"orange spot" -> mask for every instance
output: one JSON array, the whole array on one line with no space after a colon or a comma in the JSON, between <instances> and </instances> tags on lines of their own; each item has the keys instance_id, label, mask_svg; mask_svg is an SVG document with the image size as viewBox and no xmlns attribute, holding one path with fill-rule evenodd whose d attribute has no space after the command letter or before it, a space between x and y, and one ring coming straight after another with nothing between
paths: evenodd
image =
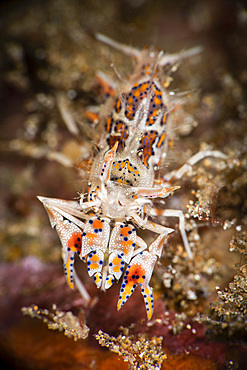
<instances>
[{"instance_id":1,"label":"orange spot","mask_svg":"<svg viewBox=\"0 0 247 370\"><path fill-rule=\"evenodd\" d=\"M132 282L135 283L143 283L145 279L145 275L146 273L143 267L139 265L131 265L129 269L128 279L128 283Z\"/></svg>"},{"instance_id":2,"label":"orange spot","mask_svg":"<svg viewBox=\"0 0 247 370\"><path fill-rule=\"evenodd\" d=\"M124 249L123 247L122 253L123 251L124 255L127 255L129 251L129 249L125 247ZM131 243L132 243L132 242L131 241Z\"/></svg>"},{"instance_id":3,"label":"orange spot","mask_svg":"<svg viewBox=\"0 0 247 370\"><path fill-rule=\"evenodd\" d=\"M97 254L93 254L91 258L90 259L91 262L98 262L99 260L99 258Z\"/></svg>"},{"instance_id":4,"label":"orange spot","mask_svg":"<svg viewBox=\"0 0 247 370\"><path fill-rule=\"evenodd\" d=\"M118 99L116 105L116 112L119 113L121 109L121 101L122 100Z\"/></svg>"},{"instance_id":5,"label":"orange spot","mask_svg":"<svg viewBox=\"0 0 247 370\"><path fill-rule=\"evenodd\" d=\"M117 257L115 257L112 261L113 264L115 265L119 265L121 263L121 259Z\"/></svg>"},{"instance_id":6,"label":"orange spot","mask_svg":"<svg viewBox=\"0 0 247 370\"><path fill-rule=\"evenodd\" d=\"M90 121L93 123L96 122L98 122L99 118L99 115L96 113L91 111L87 111L86 114L86 116L89 120Z\"/></svg>"},{"instance_id":7,"label":"orange spot","mask_svg":"<svg viewBox=\"0 0 247 370\"><path fill-rule=\"evenodd\" d=\"M124 178L120 178L116 180L117 182L121 184L125 184L128 185L128 183Z\"/></svg>"},{"instance_id":8,"label":"orange spot","mask_svg":"<svg viewBox=\"0 0 247 370\"><path fill-rule=\"evenodd\" d=\"M124 226L121 230L121 234L124 236L128 236L128 231L130 231L129 227L127 225L125 228Z\"/></svg>"},{"instance_id":9,"label":"orange spot","mask_svg":"<svg viewBox=\"0 0 247 370\"><path fill-rule=\"evenodd\" d=\"M85 236L87 240L89 245L91 245L94 241L95 237L96 238L95 234L91 233L88 232L87 234L86 232L86 236Z\"/></svg>"},{"instance_id":10,"label":"orange spot","mask_svg":"<svg viewBox=\"0 0 247 370\"><path fill-rule=\"evenodd\" d=\"M126 126L122 121L118 121L115 128L116 133L122 133L124 131Z\"/></svg>"},{"instance_id":11,"label":"orange spot","mask_svg":"<svg viewBox=\"0 0 247 370\"><path fill-rule=\"evenodd\" d=\"M128 171L132 173L133 171L133 166L130 165L130 163L126 163L127 165L127 167Z\"/></svg>"},{"instance_id":12,"label":"orange spot","mask_svg":"<svg viewBox=\"0 0 247 370\"><path fill-rule=\"evenodd\" d=\"M123 169L125 166L125 161L122 161L120 164L121 168Z\"/></svg>"},{"instance_id":13,"label":"orange spot","mask_svg":"<svg viewBox=\"0 0 247 370\"><path fill-rule=\"evenodd\" d=\"M156 96L154 98L154 102L156 105L160 105L161 103L161 99Z\"/></svg>"},{"instance_id":14,"label":"orange spot","mask_svg":"<svg viewBox=\"0 0 247 370\"><path fill-rule=\"evenodd\" d=\"M72 252L76 252L81 249L82 242L81 241L81 233L76 233L72 235L68 241L68 247ZM77 247L74 245L78 245Z\"/></svg>"},{"instance_id":15,"label":"orange spot","mask_svg":"<svg viewBox=\"0 0 247 370\"><path fill-rule=\"evenodd\" d=\"M118 272L120 272L120 266L114 266L113 271L117 273Z\"/></svg>"},{"instance_id":16,"label":"orange spot","mask_svg":"<svg viewBox=\"0 0 247 370\"><path fill-rule=\"evenodd\" d=\"M132 247L133 241L131 240L127 240L129 241L125 242L128 247Z\"/></svg>"},{"instance_id":17,"label":"orange spot","mask_svg":"<svg viewBox=\"0 0 247 370\"><path fill-rule=\"evenodd\" d=\"M111 128L113 119L111 117L107 119L106 127L106 131L109 132L111 131Z\"/></svg>"},{"instance_id":18,"label":"orange spot","mask_svg":"<svg viewBox=\"0 0 247 370\"><path fill-rule=\"evenodd\" d=\"M162 146L164 142L165 137L165 133L163 133L160 138L157 144L157 146L158 148Z\"/></svg>"},{"instance_id":19,"label":"orange spot","mask_svg":"<svg viewBox=\"0 0 247 370\"><path fill-rule=\"evenodd\" d=\"M98 269L99 265L96 263L91 263L88 267L91 269L89 270L94 270Z\"/></svg>"},{"instance_id":20,"label":"orange spot","mask_svg":"<svg viewBox=\"0 0 247 370\"><path fill-rule=\"evenodd\" d=\"M97 219L95 221L94 219L93 225L94 229L97 229L102 228L102 221Z\"/></svg>"},{"instance_id":21,"label":"orange spot","mask_svg":"<svg viewBox=\"0 0 247 370\"><path fill-rule=\"evenodd\" d=\"M148 88L149 84L147 83L143 83L141 86L141 91L144 91Z\"/></svg>"},{"instance_id":22,"label":"orange spot","mask_svg":"<svg viewBox=\"0 0 247 370\"><path fill-rule=\"evenodd\" d=\"M164 115L162 120L162 124L165 124L167 119L167 115Z\"/></svg>"}]
</instances>

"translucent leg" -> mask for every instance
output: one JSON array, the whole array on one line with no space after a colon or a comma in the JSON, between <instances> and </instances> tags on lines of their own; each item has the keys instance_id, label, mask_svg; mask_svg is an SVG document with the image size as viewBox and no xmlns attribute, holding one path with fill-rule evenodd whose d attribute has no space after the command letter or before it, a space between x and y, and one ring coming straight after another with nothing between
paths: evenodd
<instances>
[{"instance_id":1,"label":"translucent leg","mask_svg":"<svg viewBox=\"0 0 247 370\"><path fill-rule=\"evenodd\" d=\"M174 217L178 217L179 219L179 228L183 241L185 249L189 258L192 259L193 259L193 255L190 247L189 244L185 229L185 220L184 213L180 210L175 210L169 209L163 210L151 209L151 215L155 216Z\"/></svg>"},{"instance_id":2,"label":"translucent leg","mask_svg":"<svg viewBox=\"0 0 247 370\"><path fill-rule=\"evenodd\" d=\"M66 101L69 99L66 96L60 93L61 94L57 94L57 104L62 117L64 122L65 123L67 128L71 134L76 136L78 139L78 137L80 134L79 130L70 112L67 108L66 105Z\"/></svg>"},{"instance_id":3,"label":"translucent leg","mask_svg":"<svg viewBox=\"0 0 247 370\"><path fill-rule=\"evenodd\" d=\"M97 33L96 36L97 39L107 45L127 55L135 57L138 57L141 52L137 49L133 47L120 43L100 33Z\"/></svg>"},{"instance_id":4,"label":"translucent leg","mask_svg":"<svg viewBox=\"0 0 247 370\"><path fill-rule=\"evenodd\" d=\"M74 281L76 286L80 293L82 297L86 302L88 304L90 302L91 298L82 282L81 281L76 272L74 268Z\"/></svg>"},{"instance_id":5,"label":"translucent leg","mask_svg":"<svg viewBox=\"0 0 247 370\"><path fill-rule=\"evenodd\" d=\"M136 58L140 60L141 56L143 55L143 51L141 51L136 48L120 43L102 34L98 33L97 32L96 37L99 41L100 41L117 50L125 54ZM169 64L174 64L178 62L183 59L188 58L201 52L202 48L198 46L187 50L179 52L181 53L167 54L163 55L163 53L164 52L160 53L159 65L163 66Z\"/></svg>"},{"instance_id":6,"label":"translucent leg","mask_svg":"<svg viewBox=\"0 0 247 370\"><path fill-rule=\"evenodd\" d=\"M161 235L167 235L175 231L173 230L175 229L165 227L161 225L155 223L149 220L145 220L143 221L138 215L134 214L133 213L133 218L137 223L139 226L145 229L147 229Z\"/></svg>"},{"instance_id":7,"label":"translucent leg","mask_svg":"<svg viewBox=\"0 0 247 370\"><path fill-rule=\"evenodd\" d=\"M183 177L186 173L189 175L192 173L192 166L199 162L201 160L207 157L213 157L221 159L227 159L227 156L223 153L219 151L215 150L214 151L210 150L203 150L205 151L200 151L191 157L183 166L176 170L172 171L164 176L165 180L169 181L174 178L179 179Z\"/></svg>"},{"instance_id":8,"label":"translucent leg","mask_svg":"<svg viewBox=\"0 0 247 370\"><path fill-rule=\"evenodd\" d=\"M85 224L80 220L76 217L83 218L81 217L86 218L88 217L81 212L81 208L78 202L74 201L62 200L62 199L42 197L43 196L38 196L37 198L42 202L48 214L52 227L54 227L59 219L63 220L63 218L67 219L79 227L83 229Z\"/></svg>"}]
</instances>

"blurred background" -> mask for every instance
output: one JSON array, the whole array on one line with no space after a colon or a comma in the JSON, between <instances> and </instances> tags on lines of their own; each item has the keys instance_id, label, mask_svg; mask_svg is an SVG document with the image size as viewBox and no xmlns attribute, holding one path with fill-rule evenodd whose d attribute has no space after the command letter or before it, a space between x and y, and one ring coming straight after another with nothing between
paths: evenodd
<instances>
[{"instance_id":1,"label":"blurred background","mask_svg":"<svg viewBox=\"0 0 247 370\"><path fill-rule=\"evenodd\" d=\"M174 2L163 0L92 0L58 0L28 1L1 1L0 10L0 243L0 351L5 368L24 369L60 369L119 368L127 365L98 348L92 338L83 344L73 342L59 333L48 331L40 321L21 316L21 307L35 303L48 308L55 302L62 310L78 313L83 302L77 292L69 292L63 276L60 245L56 233L51 228L44 210L35 196L40 195L73 200L86 185L86 169L79 164L89 157L97 136L87 120L85 112L87 107L104 103L95 79L96 72L101 71L116 79L114 67L123 78L133 70L133 60L95 40L94 33L100 32L120 42L140 48L151 45L171 53L199 45L203 47L203 53L192 60L184 62L173 76L171 87L175 92L189 91L193 95L176 119L176 141L169 158L170 169L177 168L188 158L207 144L227 154L229 160L226 168L218 168L214 161L208 164L209 178L205 170L199 170L191 181L187 181L177 200L171 200L171 207L185 210L190 198L194 202L189 210L192 215L197 200L202 203L201 224L201 259L187 269L184 261L177 265L178 276L173 276L173 285L178 285L177 293L167 288L162 268L158 269L153 285L157 285L159 293L157 300L166 301L168 310L186 313L186 320L197 315L187 291L192 290L199 298L200 314L208 314L209 302L217 301L215 286L225 289L236 274L246 277L246 199L247 181L246 174L247 122L246 88L247 82L247 10L243 1L214 0L178 0ZM240 326L227 332L217 332L216 336L225 337L227 344L206 346L205 330L214 331L214 325L202 331L203 350L198 352L199 360L182 367L197 369L242 368L245 357L244 351L229 353L229 342L243 343L246 338L246 328L236 308L229 307L236 322L239 316ZM108 298L100 293L101 304L88 314L87 323L93 333L109 324L111 318L114 323L109 333L115 336L120 325L127 326L139 319L136 307L139 298L119 317L105 317L106 311L112 315L109 300L115 313L118 286ZM79 135L69 133L63 118L62 101L79 128ZM191 274L201 273L203 264L207 264L200 285L185 286L183 282ZM173 241L166 268L172 263L172 252L176 251L179 233ZM81 272L92 296L98 295L85 273ZM172 349L173 353L180 353L178 348L185 350L178 338ZM177 357L177 366L186 360ZM151 335L164 335L156 329ZM202 192L196 196L191 194L191 190ZM240 303L242 315L247 308ZM190 222L191 237L193 242L193 226ZM241 294L246 297L245 285ZM218 319L221 311L215 308ZM157 318L163 309L157 310ZM145 311L139 314L145 318Z\"/></svg>"}]
</instances>

